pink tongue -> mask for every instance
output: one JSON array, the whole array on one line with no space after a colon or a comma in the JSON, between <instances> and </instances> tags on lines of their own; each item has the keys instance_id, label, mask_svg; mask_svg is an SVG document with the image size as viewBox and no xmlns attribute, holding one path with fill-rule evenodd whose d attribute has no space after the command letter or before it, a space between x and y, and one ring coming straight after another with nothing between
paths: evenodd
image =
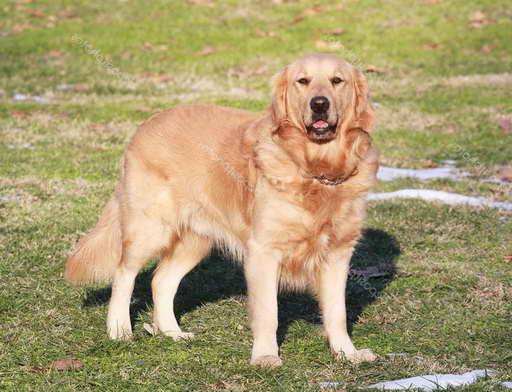
<instances>
[{"instance_id":1,"label":"pink tongue","mask_svg":"<svg viewBox=\"0 0 512 392\"><path fill-rule=\"evenodd\" d=\"M316 128L324 128L328 127L328 123L322 120L320 120L313 123L313 127Z\"/></svg>"}]
</instances>

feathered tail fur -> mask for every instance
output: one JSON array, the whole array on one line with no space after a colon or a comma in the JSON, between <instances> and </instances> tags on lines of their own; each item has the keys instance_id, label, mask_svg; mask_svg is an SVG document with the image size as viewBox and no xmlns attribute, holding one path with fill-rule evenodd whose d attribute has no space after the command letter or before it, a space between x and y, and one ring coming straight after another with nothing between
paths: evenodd
<instances>
[{"instance_id":1,"label":"feathered tail fur","mask_svg":"<svg viewBox=\"0 0 512 392\"><path fill-rule=\"evenodd\" d=\"M72 284L81 285L98 282L103 282L110 281L120 261L122 249L122 245L119 201L115 193L103 210L100 218L95 227L87 234L81 238L67 262L64 275L65 279Z\"/></svg>"}]
</instances>

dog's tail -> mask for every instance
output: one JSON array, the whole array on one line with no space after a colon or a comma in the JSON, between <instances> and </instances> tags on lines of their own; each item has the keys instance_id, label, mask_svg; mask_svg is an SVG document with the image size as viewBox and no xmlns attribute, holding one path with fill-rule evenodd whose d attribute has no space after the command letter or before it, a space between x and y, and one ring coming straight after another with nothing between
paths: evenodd
<instances>
[{"instance_id":1,"label":"dog's tail","mask_svg":"<svg viewBox=\"0 0 512 392\"><path fill-rule=\"evenodd\" d=\"M115 193L103 210L100 218L95 227L79 241L67 262L64 275L65 279L69 282L76 285L83 285L98 282L106 282L111 280L120 261L122 249L122 244L119 201Z\"/></svg>"}]
</instances>

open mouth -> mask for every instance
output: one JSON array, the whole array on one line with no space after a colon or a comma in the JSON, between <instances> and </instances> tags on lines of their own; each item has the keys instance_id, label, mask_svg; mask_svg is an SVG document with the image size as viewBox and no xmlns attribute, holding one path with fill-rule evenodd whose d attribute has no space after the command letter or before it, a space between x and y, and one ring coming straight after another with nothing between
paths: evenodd
<instances>
[{"instance_id":1,"label":"open mouth","mask_svg":"<svg viewBox=\"0 0 512 392\"><path fill-rule=\"evenodd\" d=\"M336 131L336 124L329 124L326 120L320 119L315 121L310 125L306 127L308 136L310 139L318 143L325 143L333 139L335 135Z\"/></svg>"}]
</instances>

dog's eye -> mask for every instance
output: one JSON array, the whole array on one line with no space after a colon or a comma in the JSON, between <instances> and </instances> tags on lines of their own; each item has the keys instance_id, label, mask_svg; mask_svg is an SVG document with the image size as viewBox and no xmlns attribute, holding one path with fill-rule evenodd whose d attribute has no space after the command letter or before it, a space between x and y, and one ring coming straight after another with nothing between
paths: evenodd
<instances>
[{"instance_id":1,"label":"dog's eye","mask_svg":"<svg viewBox=\"0 0 512 392\"><path fill-rule=\"evenodd\" d=\"M309 84L309 80L305 78L299 78L301 79L297 80L298 83L303 85L307 85Z\"/></svg>"},{"instance_id":2,"label":"dog's eye","mask_svg":"<svg viewBox=\"0 0 512 392\"><path fill-rule=\"evenodd\" d=\"M344 82L344 80L338 77L333 77L335 78L331 79L332 84L335 85L339 84L343 82Z\"/></svg>"}]
</instances>

